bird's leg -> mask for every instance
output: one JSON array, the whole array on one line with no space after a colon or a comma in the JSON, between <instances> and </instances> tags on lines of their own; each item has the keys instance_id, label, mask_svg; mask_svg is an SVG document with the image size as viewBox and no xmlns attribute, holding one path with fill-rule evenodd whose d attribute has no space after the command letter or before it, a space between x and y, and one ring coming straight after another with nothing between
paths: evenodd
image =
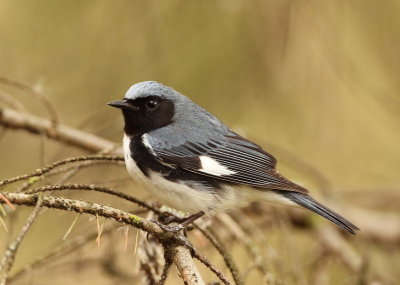
<instances>
[{"instance_id":1,"label":"bird's leg","mask_svg":"<svg viewBox=\"0 0 400 285\"><path fill-rule=\"evenodd\" d=\"M180 224L183 228L191 224L195 221L201 217L205 214L203 211L199 211L201 212L196 213L184 218L182 222Z\"/></svg>"},{"instance_id":2,"label":"bird's leg","mask_svg":"<svg viewBox=\"0 0 400 285\"><path fill-rule=\"evenodd\" d=\"M180 224L179 224L175 226L169 226L162 223L160 221L154 220L164 231L173 232L177 232L183 229L187 226L191 224L196 220L201 217L205 214L203 211L201 211L197 213L184 218L180 219Z\"/></svg>"}]
</instances>

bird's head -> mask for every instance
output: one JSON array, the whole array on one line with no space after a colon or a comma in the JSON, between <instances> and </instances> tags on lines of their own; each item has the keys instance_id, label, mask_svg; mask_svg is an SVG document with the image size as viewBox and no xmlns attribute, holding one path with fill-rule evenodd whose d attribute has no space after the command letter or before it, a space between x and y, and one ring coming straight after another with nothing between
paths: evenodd
<instances>
[{"instance_id":1,"label":"bird's head","mask_svg":"<svg viewBox=\"0 0 400 285\"><path fill-rule=\"evenodd\" d=\"M165 126L172 123L175 112L175 105L180 102L184 96L180 94L171 88L154 81L144 81L136 84L130 87L122 100L113 101L107 104L109 105L122 110L125 121L125 133L130 136L143 134Z\"/></svg>"}]
</instances>

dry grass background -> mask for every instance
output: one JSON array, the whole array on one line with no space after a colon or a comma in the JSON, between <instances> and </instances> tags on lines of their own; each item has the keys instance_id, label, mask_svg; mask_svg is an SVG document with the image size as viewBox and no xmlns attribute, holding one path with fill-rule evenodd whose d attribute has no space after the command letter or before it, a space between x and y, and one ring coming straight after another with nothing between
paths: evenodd
<instances>
[{"instance_id":1,"label":"dry grass background","mask_svg":"<svg viewBox=\"0 0 400 285\"><path fill-rule=\"evenodd\" d=\"M236 0L204 1L4 1L0 5L0 75L26 83L43 92L54 105L63 123L117 142L122 137L122 119L120 114L106 106L106 102L120 98L131 84L145 80L157 80L180 91L216 115L226 123L262 145L279 159L279 171L303 184L329 205L329 201L342 206L341 212L356 224L369 220L384 226L387 221L377 213L399 220L400 191L400 36L400 1L254 1L250 3ZM248 215L260 227L252 236L266 262L271 284L397 284L400 279L400 263L399 238L390 241L376 240L364 234L344 237L365 264L361 272L352 272L335 254L326 254L328 248L320 239L320 231L289 226L286 220L288 210L264 205L262 215ZM129 234L128 250L124 251L124 231L116 231L98 247L94 242L70 255L36 271L18 284L131 284L128 279L115 281L111 268L97 264L96 260L105 255L125 270L134 270L133 251L136 233L132 230ZM83 153L77 149L22 132L6 131L0 142L0 179L28 172L50 162ZM63 243L62 237L76 216L68 213L46 211L36 223L24 242L16 261L15 271ZM104 166L80 173L73 181L111 185L141 198L147 197L145 192L129 179L123 168ZM1 90L18 98L30 112L47 117L41 104L25 93L2 85ZM11 233L7 234L1 229L0 246L4 247L17 231L31 209L18 211L11 225ZM96 228L96 223L82 216L70 235L71 239ZM236 240L232 241L231 249L241 268L250 262ZM112 204L111 200L99 195L74 192L71 196ZM246 280L248 284L261 284L260 274L251 272ZM310 220L322 230L331 226L321 219L311 215ZM366 216L358 207L375 211L372 218ZM305 161L318 175L301 166ZM178 280L171 277L168 284L177 284ZM217 229L224 238L224 226Z\"/></svg>"}]
</instances>

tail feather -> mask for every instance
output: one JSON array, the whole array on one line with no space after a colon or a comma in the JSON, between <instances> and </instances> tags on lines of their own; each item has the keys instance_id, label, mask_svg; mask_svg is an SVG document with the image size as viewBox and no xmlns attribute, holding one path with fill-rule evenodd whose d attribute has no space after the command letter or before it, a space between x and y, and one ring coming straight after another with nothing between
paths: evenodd
<instances>
[{"instance_id":1,"label":"tail feather","mask_svg":"<svg viewBox=\"0 0 400 285\"><path fill-rule=\"evenodd\" d=\"M278 193L289 199L293 202L310 210L320 215L325 218L334 223L338 226L352 234L356 234L356 232L359 228L340 215L326 207L316 201L311 197L306 194L301 193L297 192L287 191L279 191Z\"/></svg>"}]
</instances>

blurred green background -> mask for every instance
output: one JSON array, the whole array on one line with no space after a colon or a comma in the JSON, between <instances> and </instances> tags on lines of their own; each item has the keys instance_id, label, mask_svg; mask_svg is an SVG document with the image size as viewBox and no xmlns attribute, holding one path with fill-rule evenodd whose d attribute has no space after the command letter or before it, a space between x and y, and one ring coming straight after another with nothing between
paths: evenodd
<instances>
[{"instance_id":1,"label":"blurred green background","mask_svg":"<svg viewBox=\"0 0 400 285\"><path fill-rule=\"evenodd\" d=\"M281 172L306 186L318 197L323 189L312 177L292 163L294 157L320 173L329 187L329 195L338 196L356 205L398 214L400 174L400 1L392 0L378 2L369 0L359 1L247 1L231 0L209 1L61 1L1 1L0 6L0 75L18 80L41 90L55 106L63 123L118 142L122 136L122 116L105 103L122 97L130 85L145 80L156 80L176 89L210 111L231 127L262 145L282 162L277 166ZM58 143L46 142L44 161L39 159L40 139L22 132L8 132L0 142L0 179L30 171L45 163L82 153L77 149L60 147ZM370 267L381 266L387 279L378 284L390 283L399 278L400 256L386 247L364 241L359 254L372 256ZM47 117L41 104L21 92L12 91L30 112ZM349 211L349 219L357 223L357 213Z\"/></svg>"}]
</instances>

